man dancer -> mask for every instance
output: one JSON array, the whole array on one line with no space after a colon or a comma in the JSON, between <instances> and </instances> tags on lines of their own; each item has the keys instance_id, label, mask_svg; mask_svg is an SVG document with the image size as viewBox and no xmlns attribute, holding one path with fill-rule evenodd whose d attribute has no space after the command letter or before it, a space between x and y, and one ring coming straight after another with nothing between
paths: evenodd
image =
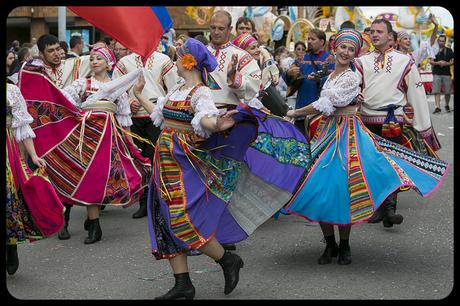
<instances>
[{"instance_id":1,"label":"man dancer","mask_svg":"<svg viewBox=\"0 0 460 306\"><path fill-rule=\"evenodd\" d=\"M28 63L24 66L24 69L40 69L40 72L46 74L49 79L59 88L63 88L82 76L86 76L90 71L90 66L89 55L61 60L59 55L61 50L58 38L53 35L45 34L38 38L37 45L40 58ZM65 215L64 213L65 224L61 231L57 234L60 240L66 240L71 237L68 231L68 226L70 218L70 213L72 205L71 203L63 203L65 207Z\"/></svg>"},{"instance_id":2,"label":"man dancer","mask_svg":"<svg viewBox=\"0 0 460 306\"><path fill-rule=\"evenodd\" d=\"M120 59L115 68L113 74L113 80L136 69L142 68L146 82L142 94L155 104L158 97L165 96L178 82L179 78L177 74L177 69L171 60L168 56L155 50L143 66L141 56L134 53L127 55ZM146 111L135 97L131 89L129 93L131 108L133 125L131 127L131 132L145 139L147 139L154 145L160 133L160 129L154 126ZM147 215L147 205L148 187L146 187L139 201L139 209L131 216L134 218L141 218ZM152 145L139 140L134 137L133 141L142 151L142 155L149 158L152 162L154 154L154 149Z\"/></svg>"},{"instance_id":3,"label":"man dancer","mask_svg":"<svg viewBox=\"0 0 460 306\"><path fill-rule=\"evenodd\" d=\"M362 92L364 100L359 110L363 123L374 133L401 145L402 141L403 107L406 103L405 95L411 101L414 111L413 127L417 130L428 143L433 143L434 138L426 95L419 73L410 56L394 50L390 45L390 40L392 35L392 26L387 20L377 19L371 25L371 37L375 50L355 59L356 68L362 78ZM395 214L397 201L397 191L386 199L368 222L373 223L383 222L384 227L391 227L395 224L400 224L403 220L403 215Z\"/></svg>"}]
</instances>

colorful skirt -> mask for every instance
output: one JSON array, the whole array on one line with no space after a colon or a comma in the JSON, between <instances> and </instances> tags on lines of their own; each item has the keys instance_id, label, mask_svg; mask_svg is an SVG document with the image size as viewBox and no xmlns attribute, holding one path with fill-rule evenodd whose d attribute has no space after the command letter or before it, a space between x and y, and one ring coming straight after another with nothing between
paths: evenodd
<instances>
[{"instance_id":1,"label":"colorful skirt","mask_svg":"<svg viewBox=\"0 0 460 306\"><path fill-rule=\"evenodd\" d=\"M44 175L34 175L27 166L21 157L21 153L13 136L10 128L7 128L6 139L6 204L5 208L6 218L6 244L13 245L23 243L27 240L32 241L39 240L56 233L61 229L64 224L64 220L63 216L64 208L53 188Z\"/></svg>"},{"instance_id":2,"label":"colorful skirt","mask_svg":"<svg viewBox=\"0 0 460 306\"><path fill-rule=\"evenodd\" d=\"M157 142L154 163L154 173L149 190L148 207L149 228L152 253L157 259L170 258L186 252L191 249L197 249L214 237L222 244L234 243L244 240L261 224L268 219L290 199L302 175L305 165L302 156L309 145L292 124L278 117L268 115L241 104L235 117L237 123L230 130L212 134L210 138L199 142L190 134L166 128L162 132ZM269 172L268 167L275 171L285 170L285 174ZM274 147L278 150L278 156L273 152ZM293 130L283 129L284 124ZM282 146L283 138L286 144Z\"/></svg>"},{"instance_id":3,"label":"colorful skirt","mask_svg":"<svg viewBox=\"0 0 460 306\"><path fill-rule=\"evenodd\" d=\"M440 184L447 173L448 163L416 152L378 136L369 131L358 117L354 115L347 116L323 116L311 143L312 153L311 163L305 173L305 177L299 189L286 207L287 211L301 216L311 221L340 225L351 225L366 221L390 194L396 191L412 188L424 197L430 195Z\"/></svg>"},{"instance_id":4,"label":"colorful skirt","mask_svg":"<svg viewBox=\"0 0 460 306\"><path fill-rule=\"evenodd\" d=\"M439 158L436 152L441 148L439 141L436 136L434 129L433 128L432 135L433 135L430 139L432 143L429 143L419 132L414 129L412 125L408 124L404 124L402 130L402 145L410 149L429 156L439 159ZM413 106L405 106L404 111L411 120L413 117Z\"/></svg>"},{"instance_id":5,"label":"colorful skirt","mask_svg":"<svg viewBox=\"0 0 460 306\"><path fill-rule=\"evenodd\" d=\"M23 71L21 82L21 90L28 105L28 109L34 120L31 125L36 135L34 142L37 153L40 157L45 159L48 165L46 171L56 190L64 203L86 205L115 205L127 207L136 202L147 183L151 167L149 159L142 156L140 152L128 138L125 131L119 125L113 112L106 110L89 110L85 112L78 111L53 84L41 74Z\"/></svg>"}]
</instances>

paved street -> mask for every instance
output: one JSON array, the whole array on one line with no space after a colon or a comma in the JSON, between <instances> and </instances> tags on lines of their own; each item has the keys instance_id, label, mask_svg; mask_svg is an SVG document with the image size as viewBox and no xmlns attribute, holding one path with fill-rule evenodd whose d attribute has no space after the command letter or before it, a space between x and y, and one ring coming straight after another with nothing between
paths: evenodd
<instances>
[{"instance_id":1,"label":"paved street","mask_svg":"<svg viewBox=\"0 0 460 306\"><path fill-rule=\"evenodd\" d=\"M237 253L243 258L245 265L241 272L239 285L228 297L223 294L224 280L220 267L205 255L189 257L190 272L196 291L196 299L442 299L449 295L453 287L453 141L454 135L453 112L445 114L442 97L442 114L432 115L433 124L443 147L439 153L440 157L450 163L450 171L441 187L428 198L422 198L413 191L400 194L398 210L405 218L403 224L385 230L382 224L363 224L353 227L350 241L353 263L348 266L339 266L336 262L322 267L316 263L325 246L321 241L322 235L318 225L306 223L303 219L293 216L280 216L279 220L270 219L264 224L248 239L237 246ZM7 277L7 289L17 299L151 299L166 292L173 286L174 281L167 260L156 261L150 251L147 223L147 218L132 220L131 216L138 206L127 209L110 207L102 212L101 223L103 234L102 241L91 245L84 245L83 241L86 236L83 225L86 216L84 207L75 207L72 211L69 229L72 236L70 240L61 241L54 237L31 244L18 246L20 265L15 275ZM430 95L430 110L434 110L434 98Z\"/></svg>"}]
</instances>

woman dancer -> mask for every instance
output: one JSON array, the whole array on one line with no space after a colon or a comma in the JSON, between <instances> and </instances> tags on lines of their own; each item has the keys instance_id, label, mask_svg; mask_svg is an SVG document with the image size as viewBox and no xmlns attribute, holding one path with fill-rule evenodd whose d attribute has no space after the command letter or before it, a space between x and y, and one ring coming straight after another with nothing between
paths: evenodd
<instances>
[{"instance_id":1,"label":"woman dancer","mask_svg":"<svg viewBox=\"0 0 460 306\"><path fill-rule=\"evenodd\" d=\"M46 180L46 178L38 174L32 174L22 159L17 143L23 143L26 150L35 166L46 168L45 160L37 156L32 139L36 137L29 124L34 120L27 111L27 106L17 86L7 83L7 95L6 164L6 184L7 188L6 203L6 264L7 272L10 276L15 273L20 265L17 250L17 245L23 243L27 240L31 241L38 240L57 233L64 224L63 215L64 208L53 188ZM40 193L40 197L34 197L31 193L30 187L37 189Z\"/></svg>"},{"instance_id":2,"label":"woman dancer","mask_svg":"<svg viewBox=\"0 0 460 306\"><path fill-rule=\"evenodd\" d=\"M130 108L126 91L134 84L141 70L135 71L111 82L108 73L115 64L116 59L112 51L105 47L93 49L90 54L91 75L77 80L60 92L41 74L34 73L34 66L26 65L21 77L21 88L28 86L41 86L40 90L27 90L28 95L26 99L34 111L35 123L34 130L37 135L37 153L48 162L47 173L64 202L87 206L87 219L84 227L89 233L83 243L91 244L101 240L102 232L99 221L99 210L101 205L111 205L127 207L135 202L139 195L147 184L147 177L150 167L148 159L143 157L132 142L129 127L132 123L130 116ZM67 231L68 218L65 225Z\"/></svg>"},{"instance_id":3,"label":"woman dancer","mask_svg":"<svg viewBox=\"0 0 460 306\"><path fill-rule=\"evenodd\" d=\"M338 264L345 265L351 263L351 253L349 243L351 225L363 222L371 217L373 213L390 194L401 188L407 189L412 188L425 197L432 193L439 185L447 172L447 163L413 151L375 135L366 128L356 114L357 106L350 104L359 93L359 77L353 70L352 61L357 54L362 43L361 35L355 29L340 30L335 39L336 67L325 83L319 99L306 107L288 112L288 116L297 116L321 112L323 115L311 143L312 162L308 169L306 178L299 189L286 208L290 212L304 217L310 220L319 222L327 245L325 251L318 260L318 264L327 264L338 255ZM333 225L339 225L340 245L336 243Z\"/></svg>"}]
</instances>

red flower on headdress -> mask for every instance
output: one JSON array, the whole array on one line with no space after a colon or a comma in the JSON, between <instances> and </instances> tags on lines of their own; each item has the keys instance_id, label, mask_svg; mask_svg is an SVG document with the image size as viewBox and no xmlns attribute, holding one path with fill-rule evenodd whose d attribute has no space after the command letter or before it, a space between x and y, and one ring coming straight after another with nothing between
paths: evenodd
<instances>
[{"instance_id":1,"label":"red flower on headdress","mask_svg":"<svg viewBox=\"0 0 460 306\"><path fill-rule=\"evenodd\" d=\"M184 68L188 70L192 70L197 64L196 60L193 55L189 54L187 54L182 57L181 62Z\"/></svg>"}]
</instances>

